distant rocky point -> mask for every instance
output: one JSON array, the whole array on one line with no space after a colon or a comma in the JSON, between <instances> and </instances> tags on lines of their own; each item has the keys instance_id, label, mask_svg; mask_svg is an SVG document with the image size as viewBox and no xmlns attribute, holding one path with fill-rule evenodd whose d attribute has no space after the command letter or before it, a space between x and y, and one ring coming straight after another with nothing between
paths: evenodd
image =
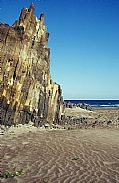
<instances>
[{"instance_id":1,"label":"distant rocky point","mask_svg":"<svg viewBox=\"0 0 119 183\"><path fill-rule=\"evenodd\" d=\"M92 111L93 110L91 106L91 105L84 103L79 103L77 104L69 102L65 102L65 107L67 108L71 108L80 107L80 108Z\"/></svg>"},{"instance_id":2,"label":"distant rocky point","mask_svg":"<svg viewBox=\"0 0 119 183\"><path fill-rule=\"evenodd\" d=\"M61 89L59 85L52 81L50 74L50 50L47 46L49 34L46 29L46 26L44 22L44 16L43 12L38 20L34 15L34 6L32 3L29 8L30 9L24 8L22 10L19 19L11 26L0 22L0 124L5 125L11 126L13 124L22 124L29 123L29 121L33 122L36 125L41 125L45 123L50 123L61 124L64 113L64 108L63 99L61 95Z\"/></svg>"}]
</instances>

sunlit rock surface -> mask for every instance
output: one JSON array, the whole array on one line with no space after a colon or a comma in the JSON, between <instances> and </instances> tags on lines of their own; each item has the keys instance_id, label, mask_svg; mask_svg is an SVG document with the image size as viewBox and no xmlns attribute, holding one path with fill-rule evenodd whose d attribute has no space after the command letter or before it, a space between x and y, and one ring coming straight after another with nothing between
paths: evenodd
<instances>
[{"instance_id":1,"label":"sunlit rock surface","mask_svg":"<svg viewBox=\"0 0 119 183\"><path fill-rule=\"evenodd\" d=\"M21 123L23 124L32 121L37 125L43 124L44 122L61 124L61 119L63 115L64 108L60 85L53 82L50 75L50 50L47 45L49 34L46 30L46 26L44 22L44 16L43 12L38 20L34 15L34 6L35 5L31 4L29 9L25 8L22 9L19 20L15 21L15 22L11 27L6 24L0 23L0 124L10 125L15 124Z\"/></svg>"}]
</instances>

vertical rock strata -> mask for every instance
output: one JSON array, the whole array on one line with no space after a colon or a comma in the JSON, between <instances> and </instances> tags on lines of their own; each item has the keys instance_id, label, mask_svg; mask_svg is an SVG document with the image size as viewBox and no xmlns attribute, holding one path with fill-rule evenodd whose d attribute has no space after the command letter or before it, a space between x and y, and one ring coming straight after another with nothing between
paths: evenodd
<instances>
[{"instance_id":1,"label":"vertical rock strata","mask_svg":"<svg viewBox=\"0 0 119 183\"><path fill-rule=\"evenodd\" d=\"M41 124L45 122L54 123L59 123L60 125L64 109L62 96L61 95L61 90L60 86L52 81L50 75L50 50L47 46L48 39L49 33L47 33L45 24L44 23L44 14L41 14L40 19L37 19L34 15L34 6L35 5L31 4L29 9L25 8L22 9L19 20L16 21L11 27L6 24L0 24L0 124L10 125L15 124L21 123L23 124L32 121L36 124Z\"/></svg>"}]
</instances>

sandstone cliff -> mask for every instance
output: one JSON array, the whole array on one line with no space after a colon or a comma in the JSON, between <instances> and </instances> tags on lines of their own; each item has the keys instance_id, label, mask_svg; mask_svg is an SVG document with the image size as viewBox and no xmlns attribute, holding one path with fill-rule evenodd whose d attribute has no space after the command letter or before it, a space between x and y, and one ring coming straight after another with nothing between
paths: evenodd
<instances>
[{"instance_id":1,"label":"sandstone cliff","mask_svg":"<svg viewBox=\"0 0 119 183\"><path fill-rule=\"evenodd\" d=\"M50 75L50 50L47 45L49 34L46 30L46 27L44 21L44 15L43 12L38 20L34 15L34 6L35 5L31 4L29 9L25 8L22 9L19 20L18 20L11 26L4 24L0 23L0 124L10 125L15 124L21 123L23 124L32 121L36 124L43 124L44 122L53 123L51 122L60 124L64 109L62 96L61 95L61 90L60 86L52 81Z\"/></svg>"}]
</instances>

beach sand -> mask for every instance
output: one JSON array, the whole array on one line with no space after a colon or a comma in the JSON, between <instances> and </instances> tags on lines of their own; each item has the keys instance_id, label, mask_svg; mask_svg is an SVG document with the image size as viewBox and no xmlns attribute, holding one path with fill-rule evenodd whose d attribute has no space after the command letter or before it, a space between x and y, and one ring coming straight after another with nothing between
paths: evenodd
<instances>
[{"instance_id":1,"label":"beach sand","mask_svg":"<svg viewBox=\"0 0 119 183\"><path fill-rule=\"evenodd\" d=\"M2 172L6 171L6 170L14 172L23 169L24 174L18 177L11 178L5 179L0 179L0 182L13 183L41 183L45 182L56 183L77 183L75 182L84 183L102 183L106 182L115 183L119 182L119 131L116 129L85 129L81 130L66 130L48 131L34 132L23 133L19 135L13 135L3 136L0 138L1 142L0 149L0 168Z\"/></svg>"},{"instance_id":2,"label":"beach sand","mask_svg":"<svg viewBox=\"0 0 119 183\"><path fill-rule=\"evenodd\" d=\"M74 119L74 121L78 120L76 123L71 120L71 124L70 121L69 123L73 127L71 128L80 127L84 127L88 128L93 127L101 127L102 125L103 129L105 127L115 127L119 128L119 108L96 108L91 111L79 108L80 107L75 108L66 108L65 113L66 116L68 116L68 122L70 119ZM79 122L82 117L82 123ZM76 124L74 125L72 124ZM75 119L76 117L76 120ZM77 127L76 125L77 124Z\"/></svg>"},{"instance_id":3,"label":"beach sand","mask_svg":"<svg viewBox=\"0 0 119 183\"><path fill-rule=\"evenodd\" d=\"M39 130L31 126L27 130L19 128L17 130L13 129L10 133L6 133L5 135L0 135L0 168L1 172L5 172L7 170L11 172L15 172L22 169L23 173L21 176L16 176L13 178L7 178L9 179L1 178L0 183L65 183L119 183L119 128L96 128L86 129L64 130ZM111 115L118 114L119 110L108 111L97 110L92 113L88 111L82 111L83 115L89 113L89 115L97 115L97 113L101 113Z\"/></svg>"}]
</instances>

